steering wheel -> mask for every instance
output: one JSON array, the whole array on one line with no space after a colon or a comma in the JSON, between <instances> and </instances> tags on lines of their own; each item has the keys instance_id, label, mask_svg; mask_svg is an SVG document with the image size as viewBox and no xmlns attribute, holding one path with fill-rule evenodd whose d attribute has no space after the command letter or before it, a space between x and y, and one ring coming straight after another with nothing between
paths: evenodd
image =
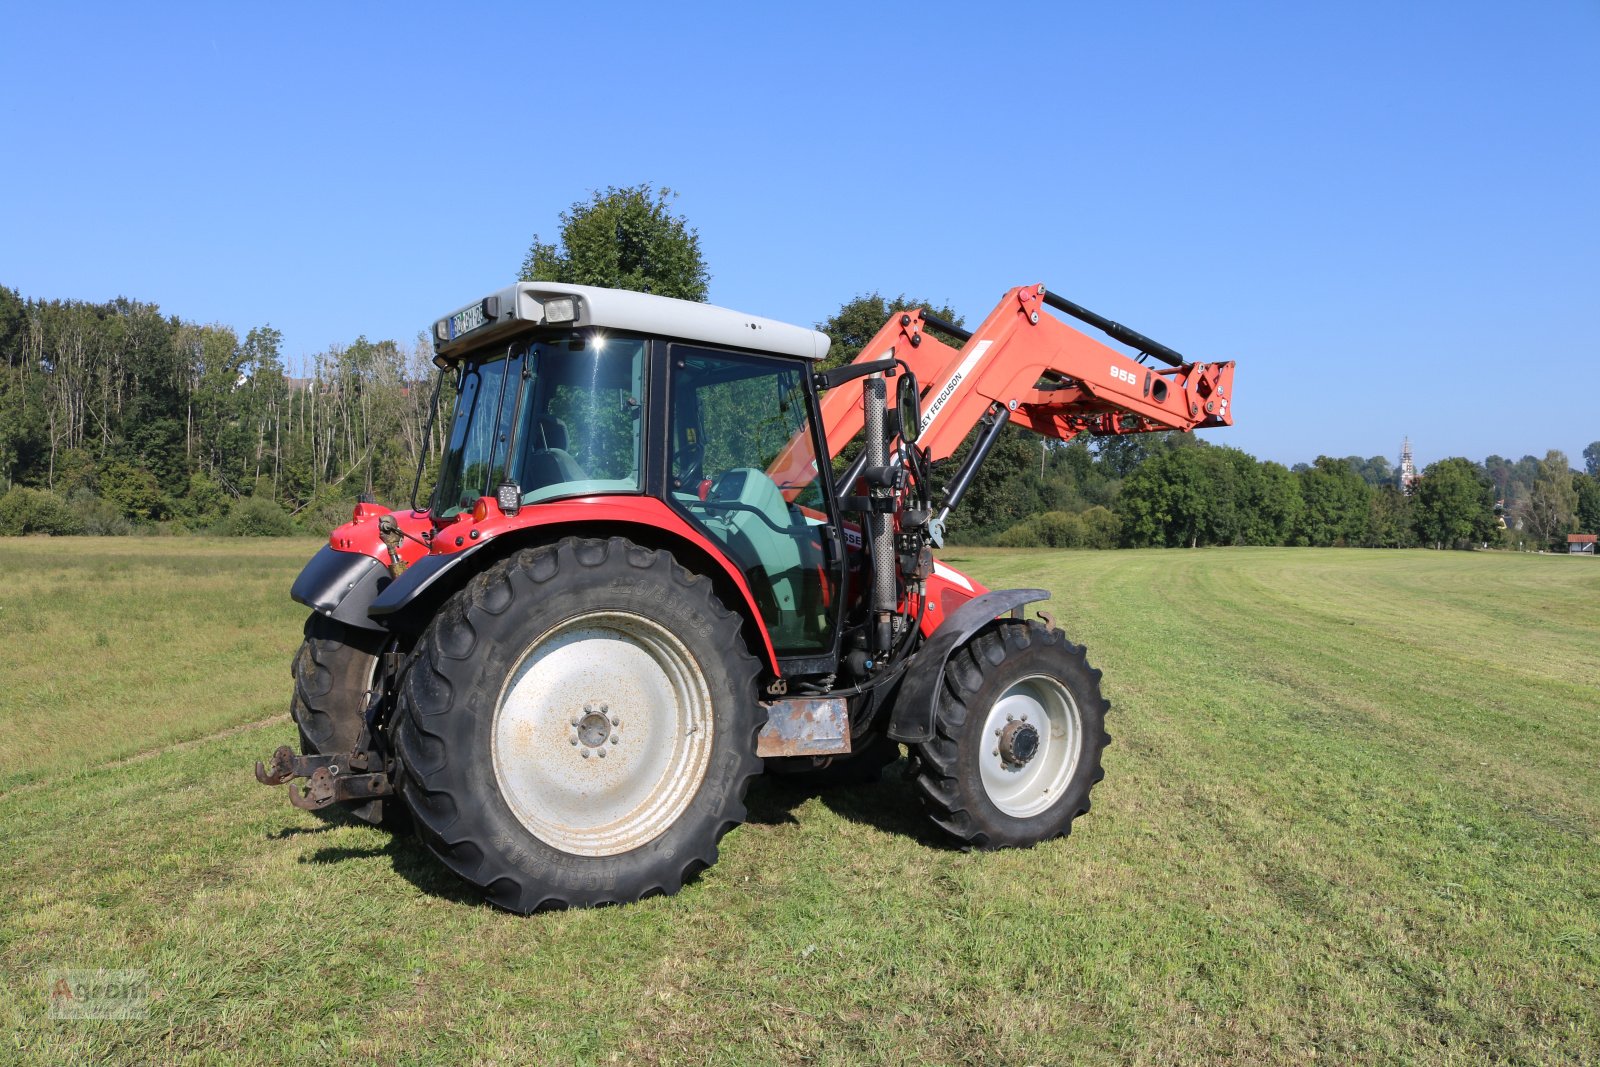
<instances>
[{"instance_id":1,"label":"steering wheel","mask_svg":"<svg viewBox=\"0 0 1600 1067\"><path fill-rule=\"evenodd\" d=\"M671 456L671 468L678 472L674 477L674 487L680 490L695 492L703 479L704 449L696 444L680 441L675 447Z\"/></svg>"}]
</instances>

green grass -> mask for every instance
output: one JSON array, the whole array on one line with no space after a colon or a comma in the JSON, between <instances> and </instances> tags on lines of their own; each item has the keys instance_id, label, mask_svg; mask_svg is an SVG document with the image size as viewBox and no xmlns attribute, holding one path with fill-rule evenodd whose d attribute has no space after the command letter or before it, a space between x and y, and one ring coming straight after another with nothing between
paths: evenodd
<instances>
[{"instance_id":1,"label":"green grass","mask_svg":"<svg viewBox=\"0 0 1600 1067\"><path fill-rule=\"evenodd\" d=\"M1557 557L1307 550L1084 553L953 551L948 557L993 585L1049 585L1059 624L1088 645L1113 705L1106 780L1071 838L1019 853L961 854L927 831L903 780L816 797L763 783L752 792L753 821L725 839L721 862L678 896L627 907L516 918L479 905L407 838L299 812L251 779L249 763L292 735L283 711L300 616L284 595L308 543L31 540L7 542L0 659L0 1062L51 1063L1123 1063L1597 1063L1600 1053L1600 564ZM154 993L147 1021L71 1022L44 1017L48 970L98 967L148 970Z\"/></svg>"},{"instance_id":2,"label":"green grass","mask_svg":"<svg viewBox=\"0 0 1600 1067\"><path fill-rule=\"evenodd\" d=\"M299 642L305 611L287 598L288 584L319 544L309 540L133 538L7 539L0 546L5 563L0 590L0 671L0 788L161 748L286 713L288 664Z\"/></svg>"}]
</instances>

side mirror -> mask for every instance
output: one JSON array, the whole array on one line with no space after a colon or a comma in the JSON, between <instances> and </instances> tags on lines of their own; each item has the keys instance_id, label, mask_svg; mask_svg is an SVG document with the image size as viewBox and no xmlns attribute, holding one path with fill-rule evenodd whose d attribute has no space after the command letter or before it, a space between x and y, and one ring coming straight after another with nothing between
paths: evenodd
<instances>
[{"instance_id":1,"label":"side mirror","mask_svg":"<svg viewBox=\"0 0 1600 1067\"><path fill-rule=\"evenodd\" d=\"M914 374L907 371L898 377L896 404L900 437L908 444L914 443L918 440L921 430L921 413L919 388Z\"/></svg>"}]
</instances>

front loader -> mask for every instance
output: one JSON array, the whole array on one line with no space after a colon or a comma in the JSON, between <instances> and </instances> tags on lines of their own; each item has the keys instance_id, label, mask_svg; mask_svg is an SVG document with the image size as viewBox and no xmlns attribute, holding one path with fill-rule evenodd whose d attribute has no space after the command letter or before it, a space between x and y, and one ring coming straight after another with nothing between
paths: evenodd
<instances>
[{"instance_id":1,"label":"front loader","mask_svg":"<svg viewBox=\"0 0 1600 1067\"><path fill-rule=\"evenodd\" d=\"M1087 807L1107 739L1098 672L1042 611L1029 620L1024 609L1049 599L1043 588L992 590L934 558L947 519L1008 422L1055 439L1231 425L1232 363L1198 363L1034 285L1016 288L970 333L917 310L895 314L852 364L818 373L830 339L818 332L717 307L623 291L536 281L506 288L437 321L434 360L456 386L447 447L429 504L396 511L363 501L296 579L291 595L313 610L294 667L299 752L285 745L255 771L305 809L344 803L374 822L399 804L433 854L498 905L516 911L625 902L675 890L716 858L720 836L743 820L747 783L760 771L868 777L909 747L919 793L932 820L968 848L1027 846L1064 834ZM979 426L976 443L946 484L935 486L932 467ZM1130 358L1066 325L1047 308L1088 322L1139 352Z\"/></svg>"}]
</instances>

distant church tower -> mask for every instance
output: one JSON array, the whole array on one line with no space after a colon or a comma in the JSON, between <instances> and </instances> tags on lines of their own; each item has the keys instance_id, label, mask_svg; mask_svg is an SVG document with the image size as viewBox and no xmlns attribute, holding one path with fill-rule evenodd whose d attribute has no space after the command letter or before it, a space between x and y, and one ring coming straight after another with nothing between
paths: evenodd
<instances>
[{"instance_id":1,"label":"distant church tower","mask_svg":"<svg viewBox=\"0 0 1600 1067\"><path fill-rule=\"evenodd\" d=\"M1411 447L1407 436L1403 442L1398 471L1398 480L1401 491L1409 495L1413 490L1416 479L1416 474Z\"/></svg>"}]
</instances>

